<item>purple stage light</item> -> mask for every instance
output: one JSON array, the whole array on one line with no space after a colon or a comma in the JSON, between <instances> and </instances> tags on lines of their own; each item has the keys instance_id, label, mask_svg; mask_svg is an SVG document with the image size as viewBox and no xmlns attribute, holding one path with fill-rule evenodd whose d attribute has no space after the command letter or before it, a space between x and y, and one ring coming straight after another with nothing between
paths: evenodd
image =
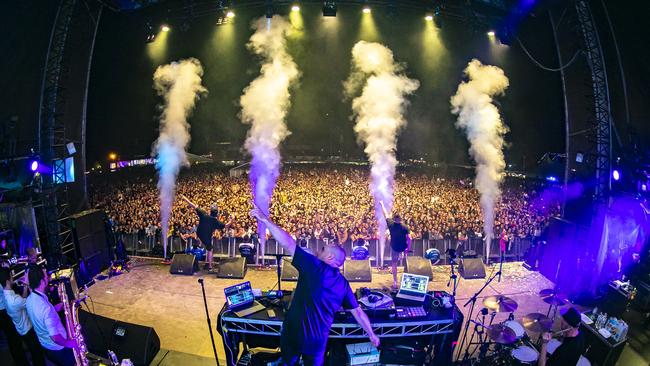
<instances>
[{"instance_id":1,"label":"purple stage light","mask_svg":"<svg viewBox=\"0 0 650 366\"><path fill-rule=\"evenodd\" d=\"M558 180L558 178L554 176L547 176L546 179L547 181L552 182L557 182Z\"/></svg>"},{"instance_id":2,"label":"purple stage light","mask_svg":"<svg viewBox=\"0 0 650 366\"><path fill-rule=\"evenodd\" d=\"M641 191L646 192L647 190L647 185L645 184L641 184Z\"/></svg>"},{"instance_id":3,"label":"purple stage light","mask_svg":"<svg viewBox=\"0 0 650 366\"><path fill-rule=\"evenodd\" d=\"M620 178L620 172L617 170L613 170L612 175L612 176L615 181L618 181Z\"/></svg>"},{"instance_id":4,"label":"purple stage light","mask_svg":"<svg viewBox=\"0 0 650 366\"><path fill-rule=\"evenodd\" d=\"M30 168L32 172L36 172L37 170L39 165L38 161L35 160L31 162L30 167Z\"/></svg>"}]
</instances>

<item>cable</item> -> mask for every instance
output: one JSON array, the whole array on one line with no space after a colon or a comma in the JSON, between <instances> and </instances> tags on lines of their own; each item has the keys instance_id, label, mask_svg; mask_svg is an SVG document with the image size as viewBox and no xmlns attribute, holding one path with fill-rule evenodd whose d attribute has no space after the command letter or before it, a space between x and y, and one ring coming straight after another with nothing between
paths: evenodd
<instances>
[{"instance_id":1,"label":"cable","mask_svg":"<svg viewBox=\"0 0 650 366\"><path fill-rule=\"evenodd\" d=\"M518 43L527 56L530 58L533 63L542 69L548 71L555 72L560 71L567 68L573 64L577 58L582 52L581 50L577 50L571 59L566 65L562 65L557 68L553 68L545 66L535 59L532 55L524 45L522 41L517 36L516 38Z\"/></svg>"},{"instance_id":2,"label":"cable","mask_svg":"<svg viewBox=\"0 0 650 366\"><path fill-rule=\"evenodd\" d=\"M224 344L225 350L227 350L233 360L234 360L234 355L232 351L229 347L224 335L226 335L228 331L227 330L223 325L223 316L225 312L223 311L218 315L220 315L219 320L223 334L222 333L222 337L224 340Z\"/></svg>"}]
</instances>

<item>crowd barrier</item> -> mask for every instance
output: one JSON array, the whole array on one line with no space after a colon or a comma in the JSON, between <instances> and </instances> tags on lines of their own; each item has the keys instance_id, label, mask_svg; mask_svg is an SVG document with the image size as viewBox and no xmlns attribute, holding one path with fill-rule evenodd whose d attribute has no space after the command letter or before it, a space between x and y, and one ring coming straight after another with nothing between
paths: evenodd
<instances>
[{"instance_id":1,"label":"crowd barrier","mask_svg":"<svg viewBox=\"0 0 650 366\"><path fill-rule=\"evenodd\" d=\"M440 264L449 264L449 249L454 249L460 252L474 251L477 256L485 260L486 254L485 241L479 237L463 241L450 239L412 239L410 255L423 257L428 249L437 248L441 254ZM159 237L140 235L136 233L117 233L117 237L122 239L126 250L130 255L151 256L160 255L154 252L154 248L160 241ZM239 256L238 245L247 241L242 238L232 237L225 237L221 239L213 238L213 255L219 258ZM523 259L531 245L532 239L525 237L516 237L509 241L504 257L504 261L519 261ZM186 252L194 246L194 239L189 239L185 241L178 237L172 237L167 240L169 253ZM284 253L283 249L274 239L270 239L266 244L264 260L268 263L276 261L270 253ZM375 266L379 265L380 251L378 239L367 240L371 263ZM303 246L315 253L329 243L325 240L312 238L302 242ZM500 252L499 241L495 239L491 241L489 262L498 261ZM392 253L388 243L384 249L384 264L389 263ZM352 243L348 240L343 246L348 258L352 253ZM254 260L257 264L261 257ZM257 247L258 257L261 251Z\"/></svg>"}]
</instances>

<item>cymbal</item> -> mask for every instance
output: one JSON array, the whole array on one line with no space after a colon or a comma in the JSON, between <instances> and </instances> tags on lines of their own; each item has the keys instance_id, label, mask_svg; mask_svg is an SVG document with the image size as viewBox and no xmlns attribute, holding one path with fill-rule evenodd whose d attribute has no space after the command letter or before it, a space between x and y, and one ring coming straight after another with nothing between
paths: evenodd
<instances>
[{"instance_id":1,"label":"cymbal","mask_svg":"<svg viewBox=\"0 0 650 366\"><path fill-rule=\"evenodd\" d=\"M556 295L558 292L554 289L543 289L537 294L541 297L546 297Z\"/></svg>"},{"instance_id":2,"label":"cymbal","mask_svg":"<svg viewBox=\"0 0 650 366\"><path fill-rule=\"evenodd\" d=\"M531 313L526 315L522 319L522 321L524 328L530 331L538 333L547 332L551 330L553 323L553 321L546 316L542 314L538 313Z\"/></svg>"},{"instance_id":3,"label":"cymbal","mask_svg":"<svg viewBox=\"0 0 650 366\"><path fill-rule=\"evenodd\" d=\"M491 310L499 312L513 312L519 307L516 301L510 298L503 296L489 296L484 299L483 304L486 307Z\"/></svg>"},{"instance_id":4,"label":"cymbal","mask_svg":"<svg viewBox=\"0 0 650 366\"><path fill-rule=\"evenodd\" d=\"M516 335L514 331L504 325L500 324L496 324L487 328L487 333L489 338L496 343L502 344L506 344L513 343L516 339Z\"/></svg>"},{"instance_id":5,"label":"cymbal","mask_svg":"<svg viewBox=\"0 0 650 366\"><path fill-rule=\"evenodd\" d=\"M543 298L543 300L544 302L551 305L562 306L567 304L567 300L557 296L549 296L545 298Z\"/></svg>"}]
</instances>

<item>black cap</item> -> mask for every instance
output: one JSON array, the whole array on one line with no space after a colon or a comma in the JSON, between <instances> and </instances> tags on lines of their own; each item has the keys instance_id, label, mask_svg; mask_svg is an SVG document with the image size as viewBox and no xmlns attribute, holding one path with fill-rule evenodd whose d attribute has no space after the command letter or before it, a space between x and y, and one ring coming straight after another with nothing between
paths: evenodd
<instances>
[{"instance_id":1,"label":"black cap","mask_svg":"<svg viewBox=\"0 0 650 366\"><path fill-rule=\"evenodd\" d=\"M581 315L575 308L571 307L561 312L561 314L563 318L570 326L575 328L579 326L581 322Z\"/></svg>"}]
</instances>

